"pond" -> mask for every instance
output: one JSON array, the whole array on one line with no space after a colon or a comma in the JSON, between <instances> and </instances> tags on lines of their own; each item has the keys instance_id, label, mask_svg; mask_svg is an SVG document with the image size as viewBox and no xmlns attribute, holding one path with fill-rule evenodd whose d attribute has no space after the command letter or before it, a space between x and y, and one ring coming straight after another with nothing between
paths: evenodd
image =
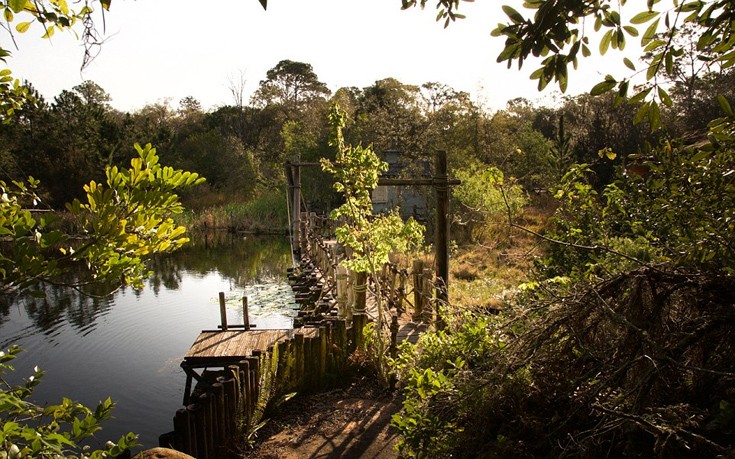
<instances>
[{"instance_id":1,"label":"pond","mask_svg":"<svg viewBox=\"0 0 735 459\"><path fill-rule=\"evenodd\" d=\"M106 422L96 436L101 443L131 431L138 433L145 448L158 446L158 436L173 429L172 417L182 403L185 375L179 365L188 349L202 329L215 329L220 322L218 292L226 292L229 324L243 323L241 297L245 294L249 298L250 320L259 328L291 328L296 306L293 293L286 281L286 269L291 266L290 248L286 238L217 234L211 234L189 244L179 252L151 260L153 274L142 291L125 288L103 298L83 296L72 290L48 287L46 299L26 299L10 303L0 297L0 350L14 344L26 350L13 363L16 377L31 375L36 364L46 374L34 394L34 401L42 405L59 403L64 396L91 407L110 396L116 404L113 420Z\"/></svg>"}]
</instances>

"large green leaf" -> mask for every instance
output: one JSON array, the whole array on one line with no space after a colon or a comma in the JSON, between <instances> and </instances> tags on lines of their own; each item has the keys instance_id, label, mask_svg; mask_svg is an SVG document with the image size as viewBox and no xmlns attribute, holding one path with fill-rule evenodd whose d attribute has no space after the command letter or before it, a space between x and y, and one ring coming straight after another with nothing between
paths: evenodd
<instances>
[{"instance_id":1,"label":"large green leaf","mask_svg":"<svg viewBox=\"0 0 735 459\"><path fill-rule=\"evenodd\" d=\"M16 13L21 12L24 8L28 0L9 0L8 2L8 6Z\"/></svg>"}]
</instances>

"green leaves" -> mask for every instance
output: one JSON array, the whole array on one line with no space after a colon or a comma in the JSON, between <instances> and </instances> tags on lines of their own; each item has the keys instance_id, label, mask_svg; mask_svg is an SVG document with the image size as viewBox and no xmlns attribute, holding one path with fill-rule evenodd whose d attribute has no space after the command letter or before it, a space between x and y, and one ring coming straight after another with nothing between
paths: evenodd
<instances>
[{"instance_id":1,"label":"green leaves","mask_svg":"<svg viewBox=\"0 0 735 459\"><path fill-rule=\"evenodd\" d=\"M730 104L727 99L722 95L718 95L717 98L719 104L723 111L726 115L731 117L735 116L735 114L732 109Z\"/></svg>"},{"instance_id":2,"label":"green leaves","mask_svg":"<svg viewBox=\"0 0 735 459\"><path fill-rule=\"evenodd\" d=\"M517 11L513 8L507 5L503 5L502 8L505 14L510 18L513 23L518 24L519 24L525 21L522 15Z\"/></svg>"},{"instance_id":3,"label":"green leaves","mask_svg":"<svg viewBox=\"0 0 735 459\"><path fill-rule=\"evenodd\" d=\"M34 389L41 381L44 373L35 367L33 376L28 377L22 385L10 385L0 378L0 418L3 422L0 432L0 451L9 452L11 457L56 457L63 458L90 457L99 458L119 455L125 450L139 445L135 434L129 433L119 439L117 443L110 443L102 450L91 450L87 447L82 448L79 444L101 429L100 423L110 418L114 405L109 398L97 406L94 412L83 405L64 397L61 403L43 408L27 401L31 396ZM16 345L5 352L0 352L0 375L14 370L7 362L13 359L21 350Z\"/></svg>"},{"instance_id":4,"label":"green leaves","mask_svg":"<svg viewBox=\"0 0 735 459\"><path fill-rule=\"evenodd\" d=\"M361 146L354 147L345 145L342 131L346 117L335 103L330 111L329 119L333 129L333 137L330 143L338 149L334 162L322 158L322 169L335 177L334 189L344 196L345 201L343 205L332 211L330 218L344 223L336 229L336 235L339 242L352 250L352 255L345 263L347 267L357 272L373 272L388 261L389 254L393 252L404 253L419 247L423 240L423 227L412 219L404 223L396 211L384 215L372 216L372 192L377 186L379 175L388 168L388 164L378 158L370 147L365 148Z\"/></svg>"},{"instance_id":5,"label":"green leaves","mask_svg":"<svg viewBox=\"0 0 735 459\"><path fill-rule=\"evenodd\" d=\"M29 22L21 22L16 25L16 30L21 33L25 33L30 27L31 23Z\"/></svg>"},{"instance_id":6,"label":"green leaves","mask_svg":"<svg viewBox=\"0 0 735 459\"><path fill-rule=\"evenodd\" d=\"M646 23L653 19L657 17L660 13L653 11L645 11L637 14L631 18L630 22L637 25Z\"/></svg>"},{"instance_id":7,"label":"green leaves","mask_svg":"<svg viewBox=\"0 0 735 459\"><path fill-rule=\"evenodd\" d=\"M160 166L154 147L148 145L141 147L136 145L137 157L131 160L131 168L123 171L114 166L106 170L107 184L92 181L85 186L86 203L76 200L66 206L85 236L85 241L72 249L68 248L69 235L46 227L54 219L47 217L38 220L23 206L38 199L33 190L38 183L31 178L28 184L16 183L10 186L0 181L0 235L12 240L9 250L0 257L0 290L13 289L26 290L37 280L58 278L62 272L59 261L82 262L90 268L92 279L81 279L80 282L111 280L141 287L143 278L148 274L144 258L154 254L174 251L187 242L184 228L174 224L171 216L183 210L175 192L198 185L205 180L197 174ZM48 248L57 248L57 252L49 254Z\"/></svg>"},{"instance_id":8,"label":"green leaves","mask_svg":"<svg viewBox=\"0 0 735 459\"><path fill-rule=\"evenodd\" d=\"M611 75L607 75L604 81L597 84L590 90L590 94L595 96L600 95L611 90L618 83Z\"/></svg>"},{"instance_id":9,"label":"green leaves","mask_svg":"<svg viewBox=\"0 0 735 459\"><path fill-rule=\"evenodd\" d=\"M27 3L28 3L28 0L8 0L7 5L11 8L13 12L18 13L22 11Z\"/></svg>"},{"instance_id":10,"label":"green leaves","mask_svg":"<svg viewBox=\"0 0 735 459\"><path fill-rule=\"evenodd\" d=\"M80 224L92 238L89 244L74 253L73 258L85 261L91 268L96 279L110 279L123 278L126 283L140 288L142 280L148 273L142 258L155 253L169 252L177 249L187 242L184 228L174 225L170 215L183 211L175 191L198 185L204 181L198 174L165 168L159 164L155 149L149 144L144 147L135 144L138 157L131 159L131 168L123 172L115 167L106 169L107 186L93 182L85 186L87 202L83 204L78 199L68 205L68 210L78 219Z\"/></svg>"},{"instance_id":11,"label":"green leaves","mask_svg":"<svg viewBox=\"0 0 735 459\"><path fill-rule=\"evenodd\" d=\"M554 80L563 92L568 84L568 64L576 66L579 51L584 57L591 56L583 21L594 21L594 31L600 31L598 53L603 56L612 49L625 50L628 37L639 37L643 49L638 60L647 62L642 87L654 86L656 90L630 103L649 103L640 107L638 122L647 119L654 128L660 125L660 105L671 106L672 101L666 89L668 84L678 76L687 62L716 63L724 68L735 66L735 31L732 27L733 5L729 3L710 3L696 0L683 2L673 0L670 6L663 6L664 13L652 9L659 2L653 0L643 4L624 3L618 6L607 0L596 2L548 2L535 0L524 2L523 7L533 11L531 17L509 6L502 7L508 22L499 24L492 32L492 36L505 38L504 46L497 58L497 62L507 62L508 67L517 62L519 69L530 56L543 56L542 66L531 73L530 79L538 81L538 89L542 90ZM602 81L593 87L592 94L597 95L613 90L619 77ZM689 51L675 42L676 37L690 35L697 48ZM637 72L636 59L623 55L622 60L628 71ZM619 105L626 98L627 88L621 90L614 101ZM629 23L623 23L625 16L630 17ZM637 90L636 95L645 93Z\"/></svg>"}]
</instances>

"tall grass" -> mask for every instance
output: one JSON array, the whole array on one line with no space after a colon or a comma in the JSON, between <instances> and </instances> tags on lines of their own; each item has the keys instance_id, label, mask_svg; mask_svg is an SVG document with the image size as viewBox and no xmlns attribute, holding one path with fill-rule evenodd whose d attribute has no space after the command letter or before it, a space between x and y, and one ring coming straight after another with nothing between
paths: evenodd
<instances>
[{"instance_id":1,"label":"tall grass","mask_svg":"<svg viewBox=\"0 0 735 459\"><path fill-rule=\"evenodd\" d=\"M184 226L193 231L224 230L232 232L249 232L262 234L279 233L286 233L288 229L288 214L285 194L277 191L267 191L256 198L245 202L233 202L194 211L188 211L176 217L177 223Z\"/></svg>"}]
</instances>

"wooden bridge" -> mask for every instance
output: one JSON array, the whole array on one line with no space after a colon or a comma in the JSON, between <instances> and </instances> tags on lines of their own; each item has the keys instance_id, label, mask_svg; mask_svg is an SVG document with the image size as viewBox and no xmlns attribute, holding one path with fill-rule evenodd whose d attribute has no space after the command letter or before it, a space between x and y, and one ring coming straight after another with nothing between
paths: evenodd
<instances>
[{"instance_id":1,"label":"wooden bridge","mask_svg":"<svg viewBox=\"0 0 735 459\"><path fill-rule=\"evenodd\" d=\"M292 238L299 265L289 276L300 307L297 328L273 330L253 330L248 317L247 299L243 298L244 324L228 325L223 293L220 293L221 324L217 330L203 330L195 340L180 365L187 375L183 404L174 417L174 431L161 436L160 443L201 459L239 457L236 448L248 432L257 427L268 405L285 394L323 389L340 381L349 356L364 345L363 331L366 323L375 322L378 333L390 336L390 344L385 351L395 356L398 344L405 340L416 342L420 333L435 321L441 324L436 305L447 300L448 254L448 187L457 182L449 180L446 171L446 156L439 154L437 162L437 175L433 179L394 184L433 184L437 190L437 274L421 260L414 260L408 267L389 262L370 278L364 273L349 272L341 262L345 258L336 242L329 237L334 233L327 219L297 209L294 213ZM299 188L289 175L293 193L292 202L300 203Z\"/></svg>"},{"instance_id":2,"label":"wooden bridge","mask_svg":"<svg viewBox=\"0 0 735 459\"><path fill-rule=\"evenodd\" d=\"M174 431L161 436L160 445L173 448L201 459L228 457L238 457L235 449L239 440L260 421L268 404L287 393L303 393L327 388L340 381L348 358L355 350L363 347L363 328L369 322L378 322L380 302L371 294L366 277L343 269L334 241L320 237L324 219L311 215L305 228L302 265L290 278L297 298L302 304L298 319L303 326L299 328L268 330L256 329L249 321L247 299L243 299L243 324L228 324L223 292L220 295L221 323L217 329L204 330L196 337L181 364L186 376L183 404L174 417ZM413 263L413 273L389 263L381 270L384 297L381 301L389 315L382 320L391 340L386 351L395 356L398 344L404 340L416 341L420 333L426 329L432 311L433 275L420 261Z\"/></svg>"}]
</instances>

